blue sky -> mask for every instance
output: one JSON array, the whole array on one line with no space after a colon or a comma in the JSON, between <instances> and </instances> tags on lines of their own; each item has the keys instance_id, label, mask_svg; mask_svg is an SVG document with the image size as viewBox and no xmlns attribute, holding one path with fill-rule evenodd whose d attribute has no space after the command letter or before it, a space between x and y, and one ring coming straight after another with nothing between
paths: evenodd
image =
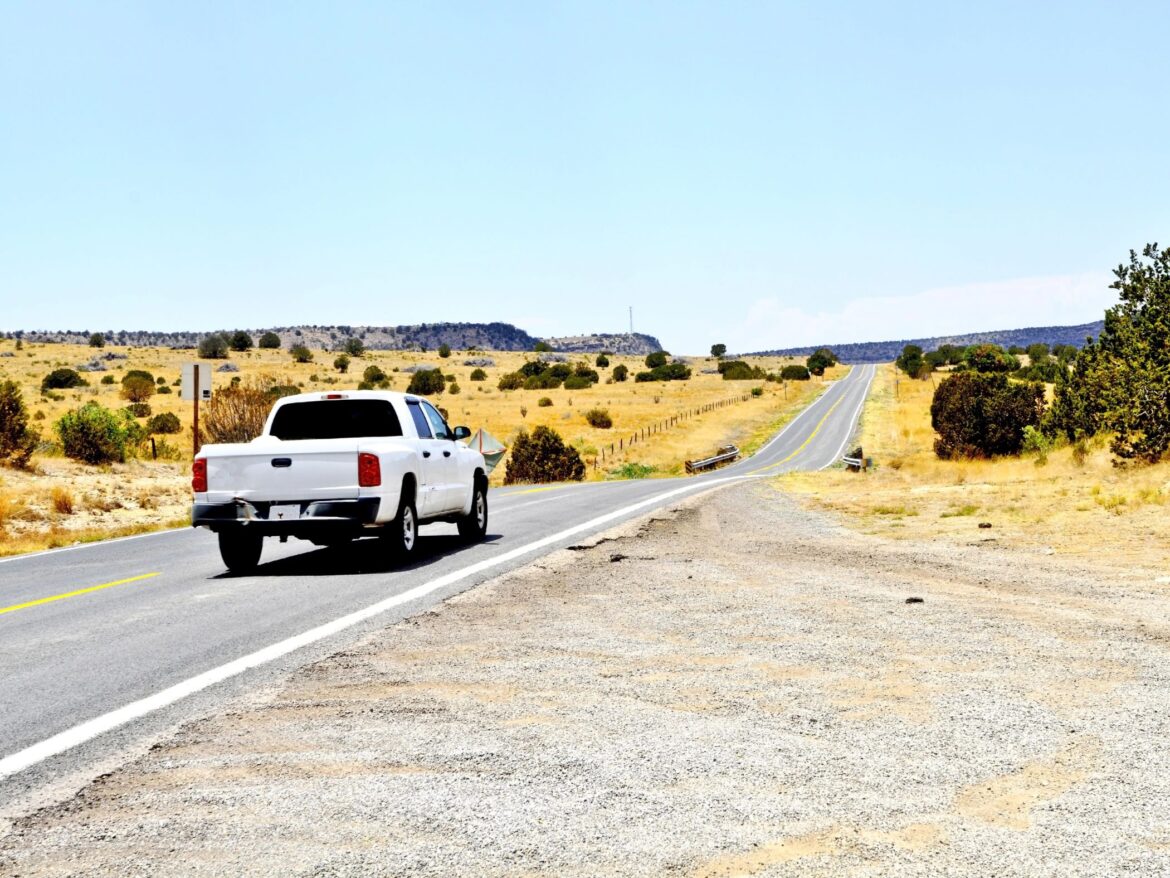
<instances>
[{"instance_id":1,"label":"blue sky","mask_svg":"<svg viewBox=\"0 0 1170 878\"><path fill-rule=\"evenodd\" d=\"M379 324L504 319L539 335L623 330L632 304L636 325L678 352L700 352L720 340L734 351L1093 320L1112 302L1109 270L1146 241L1170 242L1169 118L1161 105L1170 77L1163 5L1151 3L650 3L28 4L0 2L0 328L200 329L309 323Z\"/></svg>"}]
</instances>

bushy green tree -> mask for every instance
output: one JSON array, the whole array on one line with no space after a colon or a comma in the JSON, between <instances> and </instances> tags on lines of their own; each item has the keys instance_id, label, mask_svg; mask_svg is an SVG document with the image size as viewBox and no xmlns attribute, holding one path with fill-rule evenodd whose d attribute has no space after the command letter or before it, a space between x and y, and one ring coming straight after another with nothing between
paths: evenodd
<instances>
[{"instance_id":1,"label":"bushy green tree","mask_svg":"<svg viewBox=\"0 0 1170 878\"><path fill-rule=\"evenodd\" d=\"M245 331L240 330L235 332L231 337L230 342L230 347L232 351L243 352L251 350L254 345L252 337Z\"/></svg>"},{"instance_id":2,"label":"bushy green tree","mask_svg":"<svg viewBox=\"0 0 1170 878\"><path fill-rule=\"evenodd\" d=\"M896 367L911 377L917 377L920 370L924 362L923 350L919 345L909 344L904 347L900 356L896 359L895 363Z\"/></svg>"},{"instance_id":3,"label":"bushy green tree","mask_svg":"<svg viewBox=\"0 0 1170 878\"><path fill-rule=\"evenodd\" d=\"M344 353L351 357L358 358L363 357L366 351L365 345L362 339L357 337L350 337L345 342L343 346Z\"/></svg>"},{"instance_id":4,"label":"bushy green tree","mask_svg":"<svg viewBox=\"0 0 1170 878\"><path fill-rule=\"evenodd\" d=\"M349 355L343 354L334 359L333 366L339 373L343 374L347 373L351 361Z\"/></svg>"},{"instance_id":5,"label":"bushy green tree","mask_svg":"<svg viewBox=\"0 0 1170 878\"><path fill-rule=\"evenodd\" d=\"M89 346L96 348L103 348L106 344L105 336L101 333L94 333L89 336L88 342Z\"/></svg>"},{"instance_id":6,"label":"bushy green tree","mask_svg":"<svg viewBox=\"0 0 1170 878\"><path fill-rule=\"evenodd\" d=\"M1048 428L1063 431L1072 441L1102 432L1113 432L1112 451L1122 460L1159 461L1170 449L1170 248L1160 250L1157 244L1148 244L1140 255L1131 250L1128 264L1121 264L1114 272L1116 279L1111 287L1119 292L1119 304L1105 312L1105 327L1095 344L1091 339L1077 355L1070 372L1059 380Z\"/></svg>"},{"instance_id":7,"label":"bushy green tree","mask_svg":"<svg viewBox=\"0 0 1170 878\"><path fill-rule=\"evenodd\" d=\"M134 421L132 415L126 411L115 412L91 402L62 416L55 426L64 452L67 457L91 464L98 464L124 461L128 453L142 438L142 430Z\"/></svg>"},{"instance_id":8,"label":"bushy green tree","mask_svg":"<svg viewBox=\"0 0 1170 878\"><path fill-rule=\"evenodd\" d=\"M806 360L806 366L812 375L822 376L826 370L837 363L838 359L834 352L827 348L822 347L814 351Z\"/></svg>"},{"instance_id":9,"label":"bushy green tree","mask_svg":"<svg viewBox=\"0 0 1170 878\"><path fill-rule=\"evenodd\" d=\"M444 343L439 346L438 351L439 357L445 359L451 357L451 349L449 345Z\"/></svg>"},{"instance_id":10,"label":"bushy green tree","mask_svg":"<svg viewBox=\"0 0 1170 878\"><path fill-rule=\"evenodd\" d=\"M122 382L121 397L135 404L145 403L155 393L156 385L151 379L140 375L127 375Z\"/></svg>"},{"instance_id":11,"label":"bushy green tree","mask_svg":"<svg viewBox=\"0 0 1170 878\"><path fill-rule=\"evenodd\" d=\"M406 392L426 396L436 394L442 394L446 389L446 381L440 369L430 369L414 372Z\"/></svg>"},{"instance_id":12,"label":"bushy green tree","mask_svg":"<svg viewBox=\"0 0 1170 878\"><path fill-rule=\"evenodd\" d=\"M39 433L29 427L29 419L20 388L13 380L0 382L0 460L18 468L26 467L39 440Z\"/></svg>"},{"instance_id":13,"label":"bushy green tree","mask_svg":"<svg viewBox=\"0 0 1170 878\"><path fill-rule=\"evenodd\" d=\"M793 364L784 366L781 370L780 375L781 379L786 381L790 380L803 381L811 380L811 374L806 366Z\"/></svg>"},{"instance_id":14,"label":"bushy green tree","mask_svg":"<svg viewBox=\"0 0 1170 878\"><path fill-rule=\"evenodd\" d=\"M295 344L289 350L289 352L295 362L300 363L308 363L313 361L314 356L311 350L303 344Z\"/></svg>"},{"instance_id":15,"label":"bushy green tree","mask_svg":"<svg viewBox=\"0 0 1170 878\"><path fill-rule=\"evenodd\" d=\"M473 382L481 382L487 379L487 373L481 368L476 367L470 374L469 380Z\"/></svg>"},{"instance_id":16,"label":"bushy green tree","mask_svg":"<svg viewBox=\"0 0 1170 878\"><path fill-rule=\"evenodd\" d=\"M727 348L726 344L719 343L711 346L710 352L712 357L717 359L721 358L726 354Z\"/></svg>"},{"instance_id":17,"label":"bushy green tree","mask_svg":"<svg viewBox=\"0 0 1170 878\"><path fill-rule=\"evenodd\" d=\"M599 368L606 368L610 365L610 361L607 355L601 353L596 356L595 361L595 365Z\"/></svg>"},{"instance_id":18,"label":"bushy green tree","mask_svg":"<svg viewBox=\"0 0 1170 878\"><path fill-rule=\"evenodd\" d=\"M54 370L43 378L41 384L42 392L52 389L68 389L87 385L87 383L75 369L62 367Z\"/></svg>"},{"instance_id":19,"label":"bushy green tree","mask_svg":"<svg viewBox=\"0 0 1170 878\"><path fill-rule=\"evenodd\" d=\"M651 370L667 364L668 360L668 353L664 351L656 351L646 356L645 361L645 365Z\"/></svg>"},{"instance_id":20,"label":"bushy green tree","mask_svg":"<svg viewBox=\"0 0 1170 878\"><path fill-rule=\"evenodd\" d=\"M546 342L542 341L538 341L534 344L533 351L538 353L545 352L550 352L552 349L550 345Z\"/></svg>"},{"instance_id":21,"label":"bushy green tree","mask_svg":"<svg viewBox=\"0 0 1170 878\"><path fill-rule=\"evenodd\" d=\"M975 371L986 373L1004 373L1016 371L1020 368L1019 360L996 344L985 343L971 346L966 350L964 359L968 366Z\"/></svg>"},{"instance_id":22,"label":"bushy green tree","mask_svg":"<svg viewBox=\"0 0 1170 878\"><path fill-rule=\"evenodd\" d=\"M619 364L612 369L612 379L616 382L623 382L627 380L628 376L628 368L623 364Z\"/></svg>"},{"instance_id":23,"label":"bushy green tree","mask_svg":"<svg viewBox=\"0 0 1170 878\"><path fill-rule=\"evenodd\" d=\"M544 425L535 427L532 434L522 429L513 442L505 473L505 484L524 483L543 483L565 481L579 481L584 478L585 468L577 450L566 445L560 435Z\"/></svg>"},{"instance_id":24,"label":"bushy green tree","mask_svg":"<svg viewBox=\"0 0 1170 878\"><path fill-rule=\"evenodd\" d=\"M198 349L198 356L205 359L226 359L228 356L229 344L227 338L223 335L219 333L214 333L205 337L199 342Z\"/></svg>"},{"instance_id":25,"label":"bushy green tree","mask_svg":"<svg viewBox=\"0 0 1170 878\"><path fill-rule=\"evenodd\" d=\"M1028 345L1025 351L1028 357L1031 365L1040 365L1047 362L1051 353L1048 344L1040 342Z\"/></svg>"},{"instance_id":26,"label":"bushy green tree","mask_svg":"<svg viewBox=\"0 0 1170 878\"><path fill-rule=\"evenodd\" d=\"M281 346L281 339L275 332L267 331L261 335L258 344L259 348L264 349L279 349Z\"/></svg>"},{"instance_id":27,"label":"bushy green tree","mask_svg":"<svg viewBox=\"0 0 1170 878\"><path fill-rule=\"evenodd\" d=\"M966 371L948 376L936 388L931 407L931 423L937 434L935 453L942 459L981 457L1019 453L1022 446L1025 426L1039 427L1044 414L1045 394L1042 384L1010 382L1004 374Z\"/></svg>"},{"instance_id":28,"label":"bushy green tree","mask_svg":"<svg viewBox=\"0 0 1170 878\"><path fill-rule=\"evenodd\" d=\"M738 360L724 360L719 363L718 369L722 376L723 380L760 380L766 378L766 373L761 367L754 367L746 362Z\"/></svg>"}]
</instances>

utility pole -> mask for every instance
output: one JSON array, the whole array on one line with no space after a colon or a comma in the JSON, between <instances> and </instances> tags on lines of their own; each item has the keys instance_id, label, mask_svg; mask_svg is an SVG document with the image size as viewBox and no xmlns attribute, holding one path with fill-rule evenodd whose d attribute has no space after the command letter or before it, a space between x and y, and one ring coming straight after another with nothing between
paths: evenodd
<instances>
[{"instance_id":1,"label":"utility pole","mask_svg":"<svg viewBox=\"0 0 1170 878\"><path fill-rule=\"evenodd\" d=\"M629 306L629 331L630 335L634 335L634 327L632 310L632 306Z\"/></svg>"}]
</instances>

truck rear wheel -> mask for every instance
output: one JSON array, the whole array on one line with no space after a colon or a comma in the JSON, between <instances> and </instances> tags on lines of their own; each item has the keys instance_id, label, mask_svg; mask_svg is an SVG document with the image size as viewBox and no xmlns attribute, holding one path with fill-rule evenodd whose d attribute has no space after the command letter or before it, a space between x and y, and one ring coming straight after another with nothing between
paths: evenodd
<instances>
[{"instance_id":1,"label":"truck rear wheel","mask_svg":"<svg viewBox=\"0 0 1170 878\"><path fill-rule=\"evenodd\" d=\"M397 562L401 563L409 560L415 555L418 541L418 520L413 498L404 493L396 516L393 521L386 526L386 531L382 538L392 558Z\"/></svg>"},{"instance_id":2,"label":"truck rear wheel","mask_svg":"<svg viewBox=\"0 0 1170 878\"><path fill-rule=\"evenodd\" d=\"M486 538L488 519L488 508L486 486L478 478L475 483L471 510L468 515L460 517L457 523L458 530L462 538L470 542L477 542Z\"/></svg>"},{"instance_id":3,"label":"truck rear wheel","mask_svg":"<svg viewBox=\"0 0 1170 878\"><path fill-rule=\"evenodd\" d=\"M219 551L224 564L232 573L242 573L254 570L258 564L262 551L263 536L259 533L247 528L222 529L218 534Z\"/></svg>"}]
</instances>

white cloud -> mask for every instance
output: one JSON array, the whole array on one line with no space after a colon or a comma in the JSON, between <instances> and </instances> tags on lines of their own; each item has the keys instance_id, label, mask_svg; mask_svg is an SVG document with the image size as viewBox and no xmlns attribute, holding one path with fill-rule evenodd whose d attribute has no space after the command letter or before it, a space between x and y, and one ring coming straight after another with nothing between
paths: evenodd
<instances>
[{"instance_id":1,"label":"white cloud","mask_svg":"<svg viewBox=\"0 0 1170 878\"><path fill-rule=\"evenodd\" d=\"M1097 273L1089 274L1024 278L933 289L909 295L853 299L837 310L811 310L803 306L789 305L774 296L753 301L745 320L736 329L728 345L732 350L749 351L837 343L893 340L1049 325L1077 325L1102 318L1104 310L1117 302L1116 292L1107 288L1112 276Z\"/></svg>"}]
</instances>

